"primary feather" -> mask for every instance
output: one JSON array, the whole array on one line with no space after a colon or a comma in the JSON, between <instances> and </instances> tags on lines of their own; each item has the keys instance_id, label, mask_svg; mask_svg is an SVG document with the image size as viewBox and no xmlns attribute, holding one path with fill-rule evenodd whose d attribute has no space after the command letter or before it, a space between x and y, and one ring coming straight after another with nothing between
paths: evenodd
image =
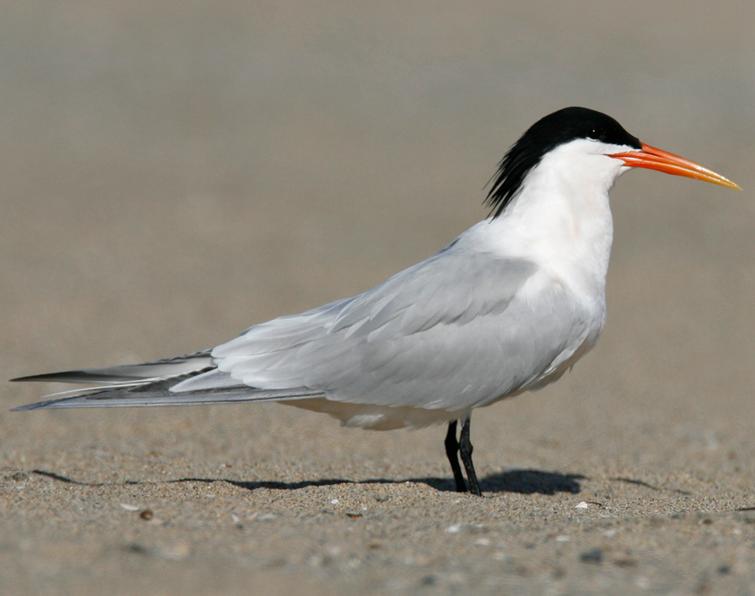
<instances>
[{"instance_id":1,"label":"primary feather","mask_svg":"<svg viewBox=\"0 0 755 596\"><path fill-rule=\"evenodd\" d=\"M16 382L52 382L75 383L94 383L100 385L104 385L128 383L138 384L175 377L202 370L208 370L214 368L209 349L191 354L163 359L147 363L115 366L95 369L85 369L64 371L19 377L10 380Z\"/></svg>"},{"instance_id":2,"label":"primary feather","mask_svg":"<svg viewBox=\"0 0 755 596\"><path fill-rule=\"evenodd\" d=\"M14 411L24 411L40 409L53 409L99 407L132 407L201 405L213 403L233 403L255 401L277 401L305 399L319 394L303 388L299 389L265 391L242 386L220 390L196 391L177 394L167 389L149 389L142 391L136 391L133 386L115 388L82 390L75 392L66 392L68 396L48 400L25 405L15 408Z\"/></svg>"}]
</instances>

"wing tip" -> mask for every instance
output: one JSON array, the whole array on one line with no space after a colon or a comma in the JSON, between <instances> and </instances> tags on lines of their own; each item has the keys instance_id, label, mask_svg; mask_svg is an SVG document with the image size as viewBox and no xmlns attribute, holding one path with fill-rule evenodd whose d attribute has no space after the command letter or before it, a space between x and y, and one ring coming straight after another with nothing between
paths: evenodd
<instances>
[{"instance_id":1,"label":"wing tip","mask_svg":"<svg viewBox=\"0 0 755 596\"><path fill-rule=\"evenodd\" d=\"M87 407L83 405L88 394L84 393L83 395L75 395L67 397L59 397L20 405L10 409L11 412L21 412L45 409L64 409L75 407Z\"/></svg>"},{"instance_id":2,"label":"wing tip","mask_svg":"<svg viewBox=\"0 0 755 596\"><path fill-rule=\"evenodd\" d=\"M8 378L8 382L25 382L35 380L39 375L29 375L25 376L21 376L9 379Z\"/></svg>"},{"instance_id":3,"label":"wing tip","mask_svg":"<svg viewBox=\"0 0 755 596\"><path fill-rule=\"evenodd\" d=\"M63 371L22 376L10 379L9 382L48 382L71 380L71 379L80 377L85 374L85 371L79 370L71 370L67 371Z\"/></svg>"},{"instance_id":4,"label":"wing tip","mask_svg":"<svg viewBox=\"0 0 755 596\"><path fill-rule=\"evenodd\" d=\"M57 372L23 376L9 379L9 382L40 382L61 383L113 385L131 383L138 384L142 384L156 380L158 378L131 376L123 374L119 375L98 373L85 370L70 370Z\"/></svg>"},{"instance_id":5,"label":"wing tip","mask_svg":"<svg viewBox=\"0 0 755 596\"><path fill-rule=\"evenodd\" d=\"M44 409L50 406L50 401L44 401L42 402L38 402L27 404L20 405L10 409L11 412L19 412L30 411L40 409Z\"/></svg>"}]
</instances>

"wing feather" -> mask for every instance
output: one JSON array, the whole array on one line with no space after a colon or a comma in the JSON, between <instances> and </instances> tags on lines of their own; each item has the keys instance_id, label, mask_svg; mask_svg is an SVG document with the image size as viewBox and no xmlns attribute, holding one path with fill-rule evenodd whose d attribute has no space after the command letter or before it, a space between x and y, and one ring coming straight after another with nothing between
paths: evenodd
<instances>
[{"instance_id":1,"label":"wing feather","mask_svg":"<svg viewBox=\"0 0 755 596\"><path fill-rule=\"evenodd\" d=\"M13 411L26 411L40 409L60 409L79 408L173 406L201 405L213 403L228 403L299 400L322 395L304 388L271 391L254 389L244 386L237 386L218 390L195 391L179 393L172 392L167 388L160 388L135 391L133 387L124 387L82 390L77 392L65 392L66 397L54 397L50 399L17 407Z\"/></svg>"},{"instance_id":2,"label":"wing feather","mask_svg":"<svg viewBox=\"0 0 755 596\"><path fill-rule=\"evenodd\" d=\"M205 350L186 355L168 358L140 364L133 364L94 369L85 369L64 371L19 377L10 380L14 382L52 382L75 383L93 383L99 385L112 385L124 383L145 383L174 376L180 376L203 369L214 367L209 350Z\"/></svg>"},{"instance_id":3,"label":"wing feather","mask_svg":"<svg viewBox=\"0 0 755 596\"><path fill-rule=\"evenodd\" d=\"M396 275L370 291L298 316L279 319L249 329L245 334L212 350L219 370L247 385L277 389L296 386L322 391L330 400L385 406L407 406L458 410L492 400L537 381L581 333L579 317L563 316L563 303L570 299L567 290L546 277L533 263L522 259L504 259L487 253L447 250ZM528 294L523 288L532 283L545 286Z\"/></svg>"}]
</instances>

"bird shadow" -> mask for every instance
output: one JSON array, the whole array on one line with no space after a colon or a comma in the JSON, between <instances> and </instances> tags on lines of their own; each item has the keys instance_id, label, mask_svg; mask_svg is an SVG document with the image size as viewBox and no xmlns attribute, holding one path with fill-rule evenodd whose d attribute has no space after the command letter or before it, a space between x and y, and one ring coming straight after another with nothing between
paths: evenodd
<instances>
[{"instance_id":1,"label":"bird shadow","mask_svg":"<svg viewBox=\"0 0 755 596\"><path fill-rule=\"evenodd\" d=\"M340 478L316 479L290 482L263 480L247 481L225 478L186 477L166 480L127 480L120 482L86 482L46 470L34 469L31 474L74 485L94 487L111 486L129 486L190 483L225 483L251 491L261 489L290 490L346 484L356 485L421 483L441 492L455 492L455 485L451 479L436 477L419 477L398 479L374 478L359 480L351 480ZM558 493L578 494L581 490L580 480L589 479L581 474L570 474L528 469L521 469L494 473L481 478L480 483L483 492L492 493L508 493L554 495Z\"/></svg>"},{"instance_id":2,"label":"bird shadow","mask_svg":"<svg viewBox=\"0 0 755 596\"><path fill-rule=\"evenodd\" d=\"M484 489L490 492L505 492L527 494L555 495L557 493L565 493L576 494L581 491L581 480L589 480L586 476L579 474L564 473L529 469L515 469L486 476L481 482Z\"/></svg>"}]
</instances>

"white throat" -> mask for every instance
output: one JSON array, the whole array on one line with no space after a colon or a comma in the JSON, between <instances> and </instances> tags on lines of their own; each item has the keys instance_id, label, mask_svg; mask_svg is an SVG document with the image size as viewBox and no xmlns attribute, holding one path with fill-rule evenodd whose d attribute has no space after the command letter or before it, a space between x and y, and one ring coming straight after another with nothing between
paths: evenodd
<instances>
[{"instance_id":1,"label":"white throat","mask_svg":"<svg viewBox=\"0 0 755 596\"><path fill-rule=\"evenodd\" d=\"M584 139L564 144L547 153L525 178L520 191L500 216L489 223L491 240L509 256L517 256L533 260L578 292L590 296L603 295L612 242L613 230L608 192L617 176L627 169L617 160L607 157L607 153L617 152L627 148Z\"/></svg>"}]
</instances>

